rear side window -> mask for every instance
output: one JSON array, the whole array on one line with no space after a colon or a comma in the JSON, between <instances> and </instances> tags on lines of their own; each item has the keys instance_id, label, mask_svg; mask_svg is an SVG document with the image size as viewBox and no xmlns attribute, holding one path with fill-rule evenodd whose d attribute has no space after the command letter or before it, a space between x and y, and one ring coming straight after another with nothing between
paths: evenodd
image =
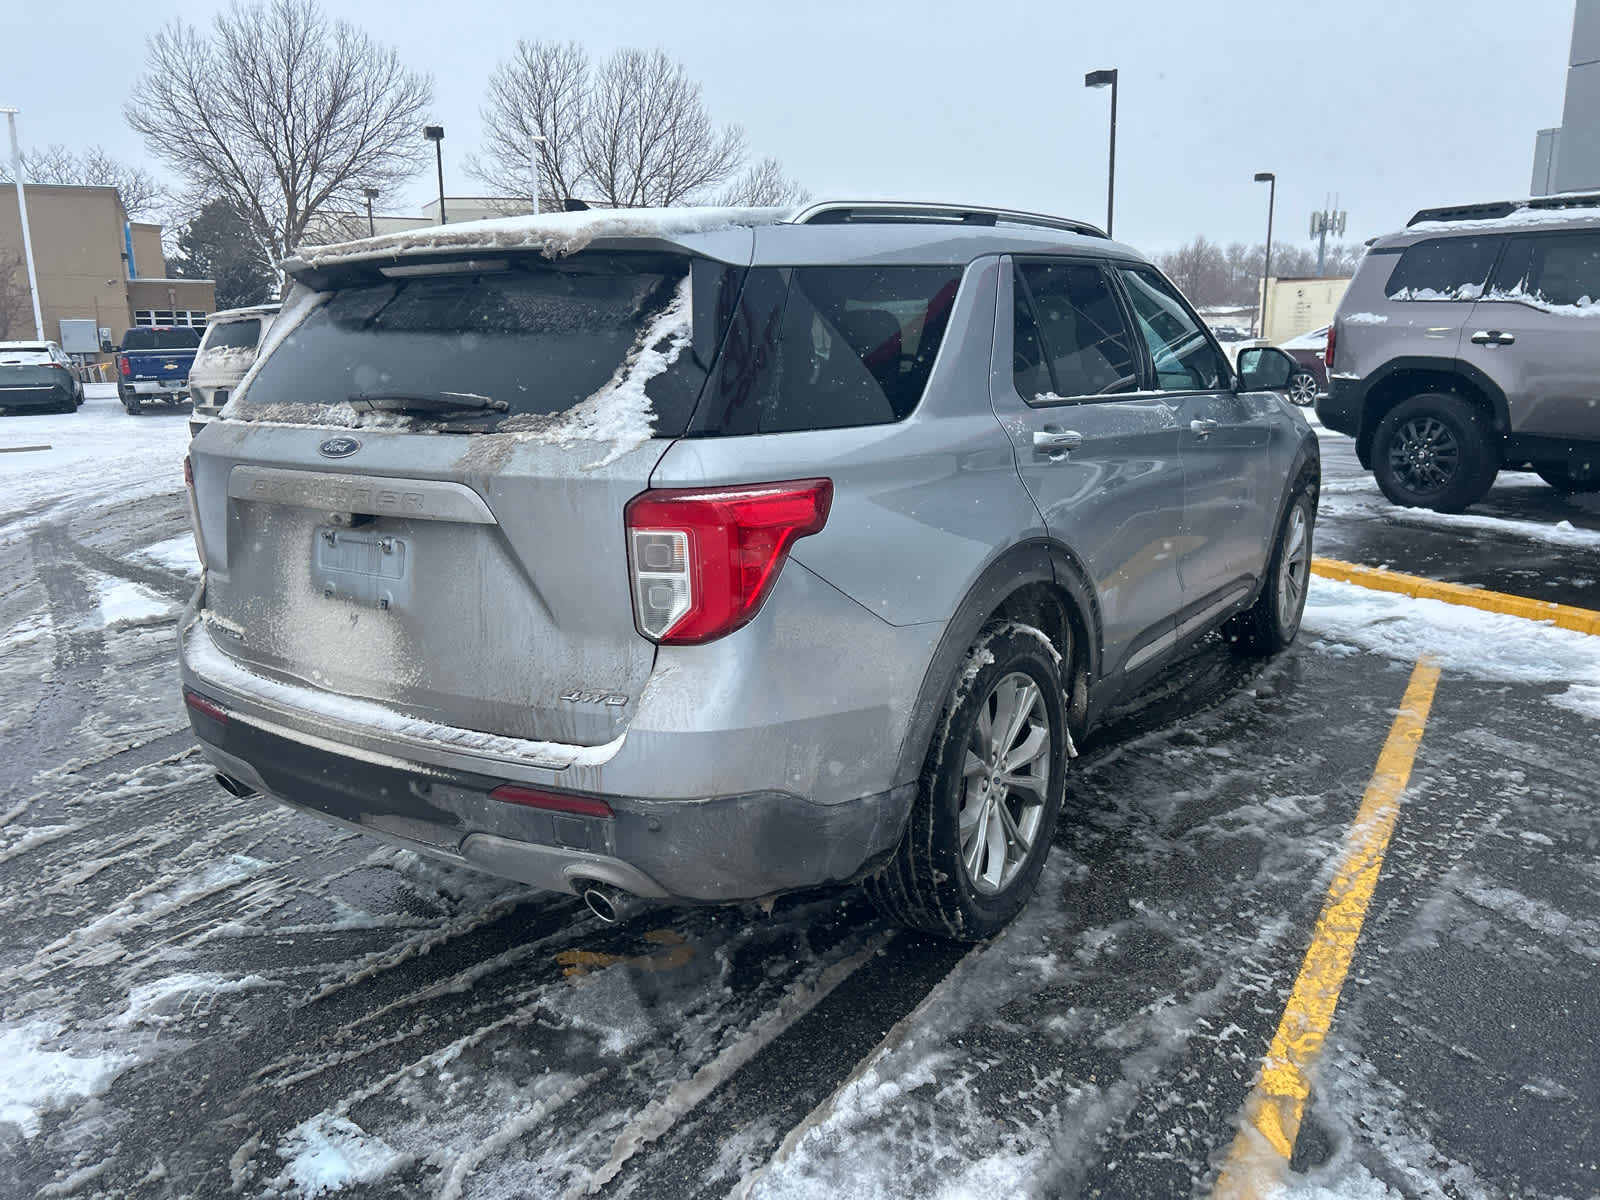
<instances>
[{"instance_id":1,"label":"rear side window","mask_svg":"<svg viewBox=\"0 0 1600 1200\"><path fill-rule=\"evenodd\" d=\"M259 319L230 321L212 325L207 330L203 345L208 350L225 349L254 348L259 343L261 324Z\"/></svg>"},{"instance_id":2,"label":"rear side window","mask_svg":"<svg viewBox=\"0 0 1600 1200\"><path fill-rule=\"evenodd\" d=\"M752 268L713 376L691 431L708 436L771 433L892 423L903 419L917 407L943 339L961 274L960 267L847 267Z\"/></svg>"},{"instance_id":3,"label":"rear side window","mask_svg":"<svg viewBox=\"0 0 1600 1200\"><path fill-rule=\"evenodd\" d=\"M1015 299L1014 368L1019 394L1031 401L1042 391L1065 397L1104 395L1137 390L1140 382L1129 329L1106 274L1098 265L1082 263L1018 261L1014 275Z\"/></svg>"},{"instance_id":4,"label":"rear side window","mask_svg":"<svg viewBox=\"0 0 1600 1200\"><path fill-rule=\"evenodd\" d=\"M1513 238L1496 273L1489 299L1510 299L1546 306L1589 306L1600 302L1600 234L1566 234Z\"/></svg>"},{"instance_id":5,"label":"rear side window","mask_svg":"<svg viewBox=\"0 0 1600 1200\"><path fill-rule=\"evenodd\" d=\"M199 346L201 330L188 328L135 328L127 330L122 343L122 348L129 351L148 350L193 349Z\"/></svg>"},{"instance_id":6,"label":"rear side window","mask_svg":"<svg viewBox=\"0 0 1600 1200\"><path fill-rule=\"evenodd\" d=\"M552 266L537 264L494 273L425 275L343 288L310 314L264 362L247 390L235 399L230 415L243 419L339 421L333 406L370 400L391 404L453 396L505 401L507 418L541 418L562 414L603 390L647 349L667 350L669 342L690 335L689 260L661 255L608 255L567 258ZM645 381L657 435L681 435L705 376L692 353L678 353ZM323 406L323 411L303 412L307 403Z\"/></svg>"},{"instance_id":7,"label":"rear side window","mask_svg":"<svg viewBox=\"0 0 1600 1200\"><path fill-rule=\"evenodd\" d=\"M1386 297L1396 300L1474 300L1482 295L1497 253L1504 237L1459 237L1420 242L1406 249L1401 255L1385 287Z\"/></svg>"}]
</instances>

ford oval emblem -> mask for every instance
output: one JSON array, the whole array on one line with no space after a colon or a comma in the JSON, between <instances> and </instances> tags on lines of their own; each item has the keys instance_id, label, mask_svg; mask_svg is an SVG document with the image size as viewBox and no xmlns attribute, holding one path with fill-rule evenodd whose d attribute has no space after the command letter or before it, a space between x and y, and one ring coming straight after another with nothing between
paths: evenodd
<instances>
[{"instance_id":1,"label":"ford oval emblem","mask_svg":"<svg viewBox=\"0 0 1600 1200\"><path fill-rule=\"evenodd\" d=\"M325 440L319 447L319 452L325 457L338 459L349 457L359 450L362 442L352 437L341 436Z\"/></svg>"}]
</instances>

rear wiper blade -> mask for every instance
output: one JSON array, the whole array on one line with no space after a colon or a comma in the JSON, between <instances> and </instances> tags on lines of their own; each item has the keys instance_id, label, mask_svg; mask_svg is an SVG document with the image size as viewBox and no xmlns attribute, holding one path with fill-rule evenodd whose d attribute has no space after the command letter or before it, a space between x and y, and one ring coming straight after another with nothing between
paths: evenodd
<instances>
[{"instance_id":1,"label":"rear wiper blade","mask_svg":"<svg viewBox=\"0 0 1600 1200\"><path fill-rule=\"evenodd\" d=\"M371 411L427 413L486 412L503 413L509 411L509 402L475 394L441 391L427 394L375 393L358 393L349 396L349 402L355 407Z\"/></svg>"}]
</instances>

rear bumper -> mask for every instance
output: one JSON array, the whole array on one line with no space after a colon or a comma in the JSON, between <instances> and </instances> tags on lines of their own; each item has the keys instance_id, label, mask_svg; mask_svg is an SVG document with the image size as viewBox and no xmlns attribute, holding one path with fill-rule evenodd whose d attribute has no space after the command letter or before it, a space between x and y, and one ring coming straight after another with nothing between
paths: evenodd
<instances>
[{"instance_id":1,"label":"rear bumper","mask_svg":"<svg viewBox=\"0 0 1600 1200\"><path fill-rule=\"evenodd\" d=\"M192 606L179 633L183 685L227 710L226 723L190 711L203 751L219 770L268 796L427 853L545 888L575 892L584 881L604 882L636 894L708 902L740 901L857 877L897 844L916 785L894 776L918 686L943 626L888 627L792 562L779 579L778 591L805 601L816 637L839 644L837 619L864 624L884 655L838 656L813 697L795 684L792 653L780 656L763 639L796 639L793 625L759 620L723 642L683 649L657 671L624 735L605 745L586 747L506 738L415 720L371 702L353 700L249 670L223 649ZM603 800L615 814L609 818L569 816L490 799L492 789L506 783ZM824 661L821 647L801 646L804 661Z\"/></svg>"},{"instance_id":2,"label":"rear bumper","mask_svg":"<svg viewBox=\"0 0 1600 1200\"><path fill-rule=\"evenodd\" d=\"M445 769L399 759L377 762L308 741L302 732L276 729L231 712L225 722L189 707L190 720L205 756L224 774L286 805L420 852L545 889L578 893L592 883L604 883L643 897L715 902L749 900L817 884L847 881L894 846L912 798L913 785L839 804L817 804L790 793L772 792L678 800L604 796L613 817L572 815L497 801L490 795L506 778Z\"/></svg>"},{"instance_id":3,"label":"rear bumper","mask_svg":"<svg viewBox=\"0 0 1600 1200\"><path fill-rule=\"evenodd\" d=\"M142 380L132 381L124 380L119 385L124 394L135 394L143 398L178 398L187 396L188 380L182 380L167 382Z\"/></svg>"},{"instance_id":4,"label":"rear bumper","mask_svg":"<svg viewBox=\"0 0 1600 1200\"><path fill-rule=\"evenodd\" d=\"M75 390L69 385L53 385L0 387L0 408L56 408L75 398Z\"/></svg>"},{"instance_id":5,"label":"rear bumper","mask_svg":"<svg viewBox=\"0 0 1600 1200\"><path fill-rule=\"evenodd\" d=\"M1326 427L1353 437L1358 434L1362 410L1367 389L1365 380L1343 378L1332 374L1327 381L1327 390L1318 396L1315 402L1315 408L1319 421Z\"/></svg>"}]
</instances>

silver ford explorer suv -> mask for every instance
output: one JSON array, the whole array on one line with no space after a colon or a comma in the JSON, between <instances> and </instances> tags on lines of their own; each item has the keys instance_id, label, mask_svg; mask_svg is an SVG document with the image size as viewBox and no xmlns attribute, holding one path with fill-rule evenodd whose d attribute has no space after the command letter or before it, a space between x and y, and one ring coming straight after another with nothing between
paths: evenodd
<instances>
[{"instance_id":1,"label":"silver ford explorer suv","mask_svg":"<svg viewBox=\"0 0 1600 1200\"><path fill-rule=\"evenodd\" d=\"M1600 490L1600 194L1564 194L1528 200L1422 210L1398 233L1374 241L1340 303L1327 345L1329 391L1315 402L1322 424L1355 438L1358 457L1391 502L1455 513L1484 497L1501 469L1529 468L1566 493Z\"/></svg>"},{"instance_id":2,"label":"silver ford explorer suv","mask_svg":"<svg viewBox=\"0 0 1600 1200\"><path fill-rule=\"evenodd\" d=\"M1144 258L1079 221L949 205L831 204L802 210L598 211L479 222L309 250L286 266L297 283L248 377L190 448L193 511L205 572L181 631L182 683L194 729L229 792L264 795L417 850L585 899L611 920L635 897L701 902L751 901L822 883L860 881L890 918L946 937L982 939L1014 916L1032 891L1050 845L1074 738L1198 640L1220 630L1244 653L1272 654L1297 633L1305 596L1319 478L1317 440L1278 394L1295 368L1280 350L1243 353L1244 385L1186 301Z\"/></svg>"}]
</instances>

